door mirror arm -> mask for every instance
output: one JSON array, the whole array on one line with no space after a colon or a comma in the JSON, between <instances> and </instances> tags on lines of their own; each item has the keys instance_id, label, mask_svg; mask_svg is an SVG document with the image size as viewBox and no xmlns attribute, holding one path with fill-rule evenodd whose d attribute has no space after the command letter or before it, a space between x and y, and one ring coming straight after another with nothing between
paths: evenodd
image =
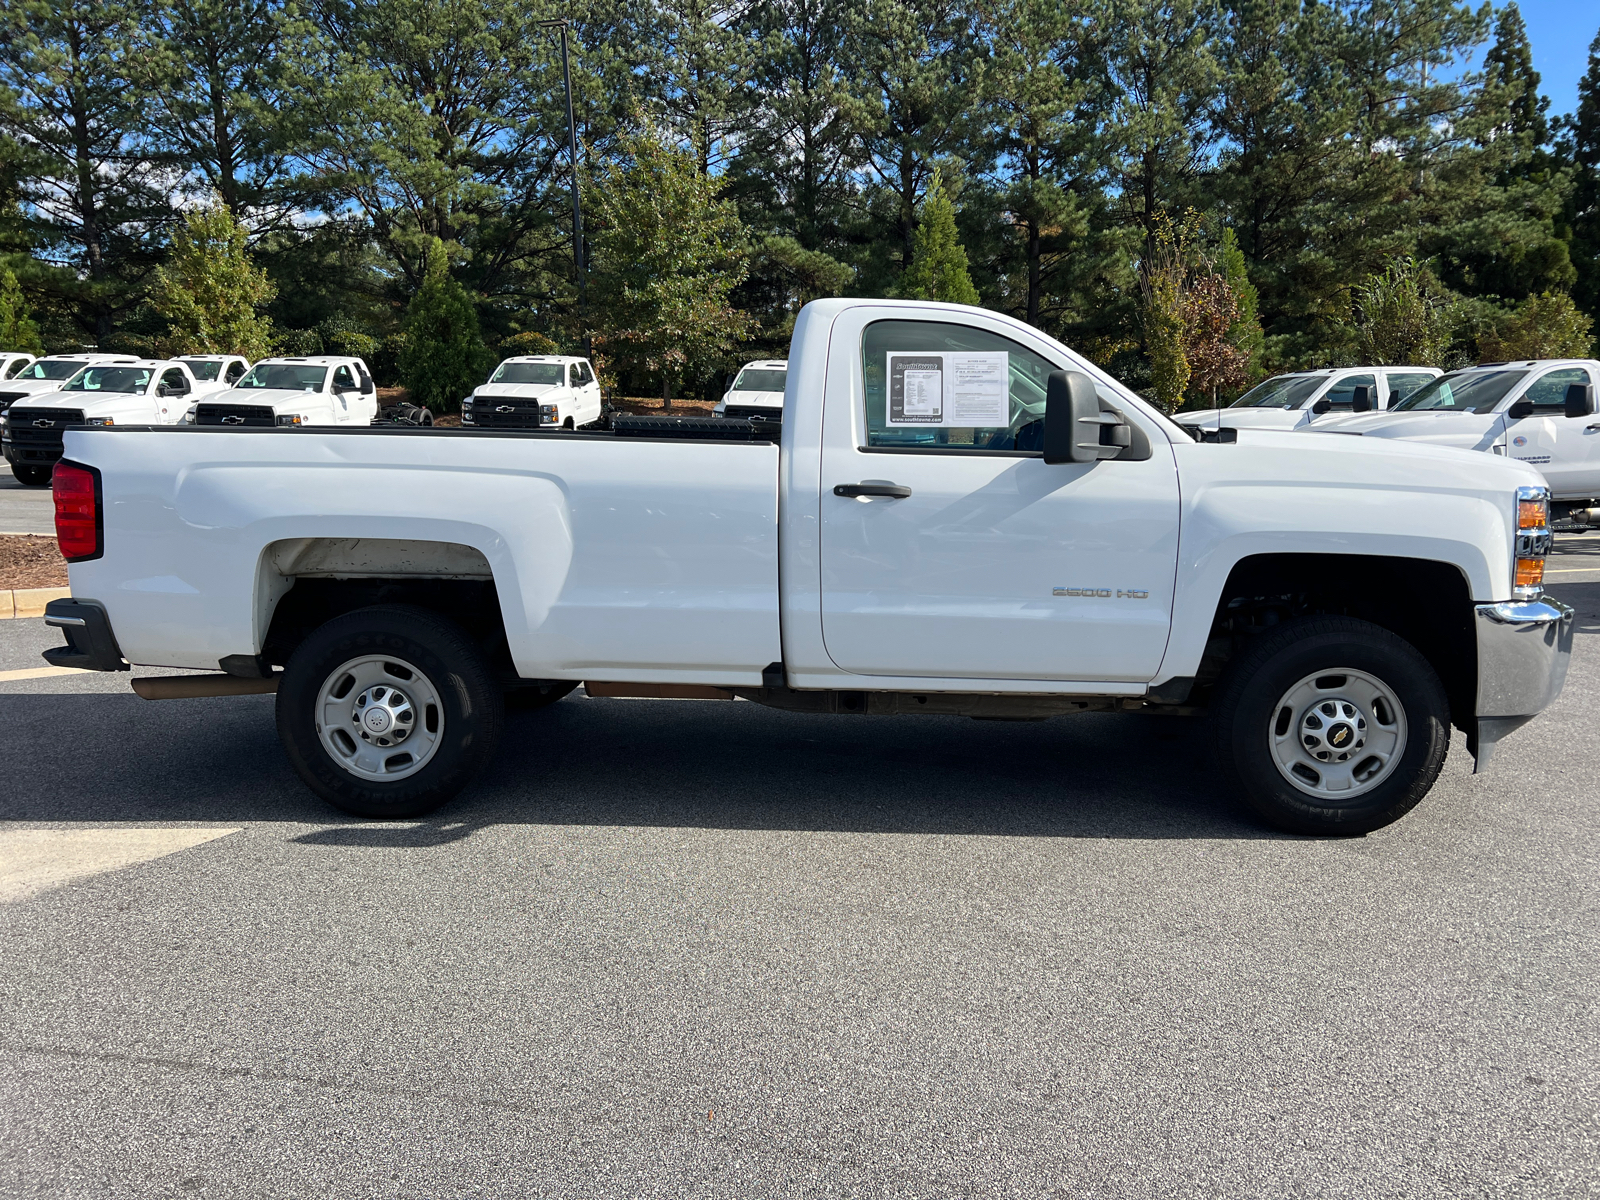
<instances>
[{"instance_id":1,"label":"door mirror arm","mask_svg":"<svg viewBox=\"0 0 1600 1200\"><path fill-rule=\"evenodd\" d=\"M1534 414L1534 406L1532 401L1524 399L1515 402L1508 408L1507 415L1509 419L1518 420L1530 417Z\"/></svg>"}]
</instances>

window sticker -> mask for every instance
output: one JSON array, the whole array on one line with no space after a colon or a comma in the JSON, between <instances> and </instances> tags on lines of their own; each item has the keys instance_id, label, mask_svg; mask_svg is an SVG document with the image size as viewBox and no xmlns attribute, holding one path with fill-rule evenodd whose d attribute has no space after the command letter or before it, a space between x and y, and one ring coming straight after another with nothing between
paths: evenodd
<instances>
[{"instance_id":1,"label":"window sticker","mask_svg":"<svg viewBox=\"0 0 1600 1200\"><path fill-rule=\"evenodd\" d=\"M886 375L889 385L886 417L888 426L926 426L971 428L1003 428L1009 425L1009 352L980 352L917 353L888 351L886 355Z\"/></svg>"}]
</instances>

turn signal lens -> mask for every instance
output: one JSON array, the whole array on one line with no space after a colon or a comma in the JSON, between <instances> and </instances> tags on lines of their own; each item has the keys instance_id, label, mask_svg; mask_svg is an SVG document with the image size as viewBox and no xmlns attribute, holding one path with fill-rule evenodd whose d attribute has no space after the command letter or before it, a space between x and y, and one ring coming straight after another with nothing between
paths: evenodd
<instances>
[{"instance_id":1,"label":"turn signal lens","mask_svg":"<svg viewBox=\"0 0 1600 1200\"><path fill-rule=\"evenodd\" d=\"M102 552L102 531L99 500L100 487L98 471L63 460L56 464L53 474L53 494L58 545L63 556L69 562L98 558Z\"/></svg>"},{"instance_id":2,"label":"turn signal lens","mask_svg":"<svg viewBox=\"0 0 1600 1200\"><path fill-rule=\"evenodd\" d=\"M1545 560L1541 558L1519 558L1515 565L1515 586L1519 589L1536 589L1542 586L1545 568Z\"/></svg>"},{"instance_id":3,"label":"turn signal lens","mask_svg":"<svg viewBox=\"0 0 1600 1200\"><path fill-rule=\"evenodd\" d=\"M1546 527L1548 502L1542 499L1518 499L1518 528L1525 530Z\"/></svg>"}]
</instances>

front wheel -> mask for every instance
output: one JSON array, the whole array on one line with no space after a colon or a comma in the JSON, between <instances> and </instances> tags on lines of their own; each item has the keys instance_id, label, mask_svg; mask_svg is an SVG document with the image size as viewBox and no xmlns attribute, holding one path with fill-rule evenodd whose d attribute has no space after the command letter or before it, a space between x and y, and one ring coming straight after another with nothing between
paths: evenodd
<instances>
[{"instance_id":1,"label":"front wheel","mask_svg":"<svg viewBox=\"0 0 1600 1200\"><path fill-rule=\"evenodd\" d=\"M457 624L423 608L396 605L365 608L334 619L314 631L291 656L277 691L277 725L282 742L297 773L320 796L353 815L384 819L415 817L431 811L461 791L492 757L504 722L501 692L480 652Z\"/></svg>"},{"instance_id":2,"label":"front wheel","mask_svg":"<svg viewBox=\"0 0 1600 1200\"><path fill-rule=\"evenodd\" d=\"M53 466L37 466L13 464L12 471L18 482L28 486L47 486L51 484L53 475Z\"/></svg>"},{"instance_id":3,"label":"front wheel","mask_svg":"<svg viewBox=\"0 0 1600 1200\"><path fill-rule=\"evenodd\" d=\"M1433 667L1409 643L1376 625L1344 617L1314 617L1290 621L1259 637L1231 667L1214 703L1215 747L1221 770L1263 820L1289 832L1317 835L1358 835L1386 826L1410 811L1430 790L1444 764L1450 737L1449 707L1444 689Z\"/></svg>"}]
</instances>

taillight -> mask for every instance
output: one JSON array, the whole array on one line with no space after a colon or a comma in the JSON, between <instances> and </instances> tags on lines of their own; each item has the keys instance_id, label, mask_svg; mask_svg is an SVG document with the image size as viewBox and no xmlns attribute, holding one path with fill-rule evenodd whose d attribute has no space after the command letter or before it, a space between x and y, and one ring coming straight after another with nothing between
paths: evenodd
<instances>
[{"instance_id":1,"label":"taillight","mask_svg":"<svg viewBox=\"0 0 1600 1200\"><path fill-rule=\"evenodd\" d=\"M100 505L100 476L98 470L61 459L56 465L53 474L53 493L58 544L63 557L69 562L97 559L103 552L103 532Z\"/></svg>"}]
</instances>

